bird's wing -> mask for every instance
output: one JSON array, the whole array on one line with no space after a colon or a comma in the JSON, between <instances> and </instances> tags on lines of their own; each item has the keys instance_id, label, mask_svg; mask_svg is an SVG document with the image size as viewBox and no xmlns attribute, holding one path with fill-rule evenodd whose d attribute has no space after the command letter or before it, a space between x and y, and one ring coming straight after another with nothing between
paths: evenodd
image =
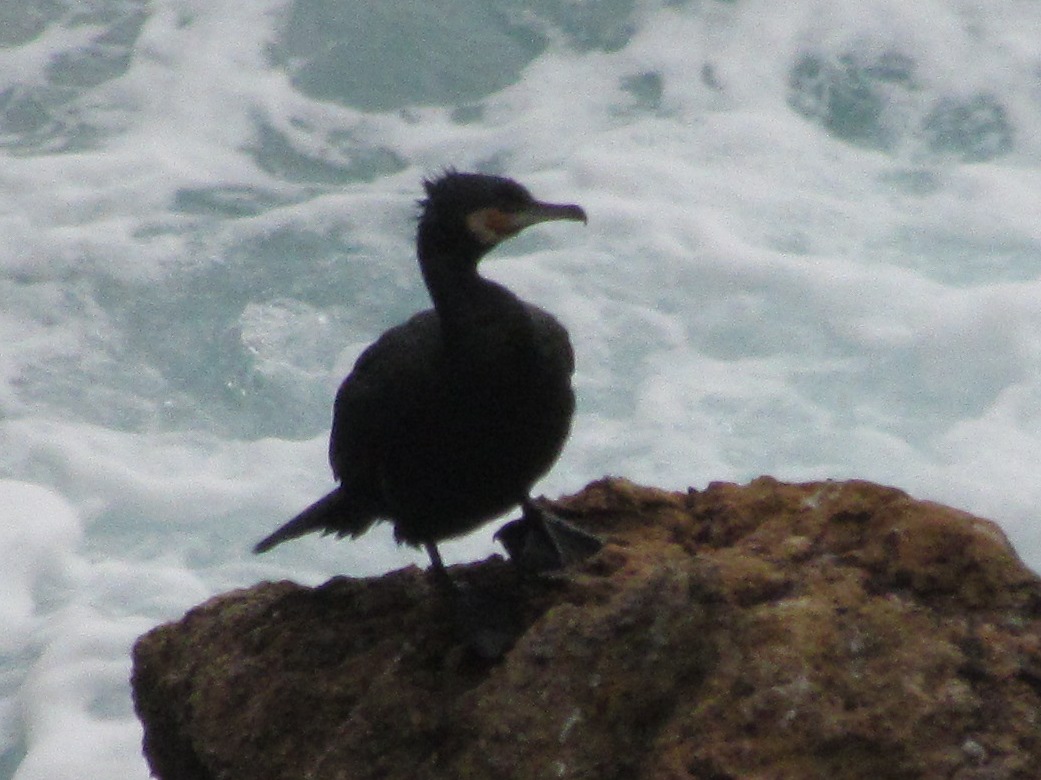
<instances>
[{"instance_id":1,"label":"bird's wing","mask_svg":"<svg viewBox=\"0 0 1041 780\"><path fill-rule=\"evenodd\" d=\"M378 485L382 477L387 443L404 441L419 409L434 400L431 395L440 392L438 377L443 375L443 355L439 320L434 310L426 310L386 332L361 354L337 393L330 439L330 460L335 478L353 485Z\"/></svg>"}]
</instances>

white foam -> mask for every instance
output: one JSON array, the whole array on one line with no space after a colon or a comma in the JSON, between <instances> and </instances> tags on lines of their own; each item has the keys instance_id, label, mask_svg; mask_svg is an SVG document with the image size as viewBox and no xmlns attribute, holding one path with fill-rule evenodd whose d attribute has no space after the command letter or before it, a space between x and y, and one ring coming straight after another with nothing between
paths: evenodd
<instances>
[{"instance_id":1,"label":"white foam","mask_svg":"<svg viewBox=\"0 0 1041 780\"><path fill-rule=\"evenodd\" d=\"M136 636L148 628L149 621L138 618L114 619L90 608L72 607L60 610L49 621L47 647L32 666L17 698L29 750L17 773L18 780L82 779L101 777L146 778L148 774L140 750L141 729L128 704L129 648Z\"/></svg>"},{"instance_id":2,"label":"white foam","mask_svg":"<svg viewBox=\"0 0 1041 780\"><path fill-rule=\"evenodd\" d=\"M0 622L4 627L0 640L0 654L14 652L24 645L38 615L40 588L50 579L64 575L71 563L72 556L81 539L82 527L77 513L62 497L41 486L13 480L0 480L0 572Z\"/></svg>"}]
</instances>

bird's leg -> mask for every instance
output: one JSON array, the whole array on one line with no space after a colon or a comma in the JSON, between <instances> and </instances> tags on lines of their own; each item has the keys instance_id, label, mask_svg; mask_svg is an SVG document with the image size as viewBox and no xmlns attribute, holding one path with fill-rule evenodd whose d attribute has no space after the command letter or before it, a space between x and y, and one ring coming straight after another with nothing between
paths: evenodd
<instances>
[{"instance_id":1,"label":"bird's leg","mask_svg":"<svg viewBox=\"0 0 1041 780\"><path fill-rule=\"evenodd\" d=\"M520 632L516 604L496 593L477 590L459 584L448 574L436 545L429 541L425 546L431 560L430 572L436 586L442 593L450 608L459 638L478 656L487 660L499 659L512 646Z\"/></svg>"},{"instance_id":2,"label":"bird's leg","mask_svg":"<svg viewBox=\"0 0 1041 780\"><path fill-rule=\"evenodd\" d=\"M501 542L512 560L524 571L536 573L560 569L594 554L604 545L600 538L577 527L544 508L529 497L522 502L522 518L507 523L493 537Z\"/></svg>"},{"instance_id":3,"label":"bird's leg","mask_svg":"<svg viewBox=\"0 0 1041 780\"><path fill-rule=\"evenodd\" d=\"M452 579L444 565L439 551L435 543L431 542L426 542L425 547L431 560L431 567L430 572L437 586L450 594L456 595L459 591L459 587Z\"/></svg>"}]
</instances>

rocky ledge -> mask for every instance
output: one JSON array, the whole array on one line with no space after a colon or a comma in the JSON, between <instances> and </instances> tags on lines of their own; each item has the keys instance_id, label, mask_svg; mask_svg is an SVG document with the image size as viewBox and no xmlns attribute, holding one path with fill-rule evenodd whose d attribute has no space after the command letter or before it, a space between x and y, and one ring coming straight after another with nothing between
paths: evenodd
<instances>
[{"instance_id":1,"label":"rocky ledge","mask_svg":"<svg viewBox=\"0 0 1041 780\"><path fill-rule=\"evenodd\" d=\"M1041 777L1041 581L1024 566L994 523L864 481L787 484L762 477L745 486L717 483L703 491L665 492L610 478L552 504L561 516L607 540L603 551L563 574L520 582L510 566L498 558L452 569L454 578L515 601L519 637L503 658L490 663L460 645L449 614L421 571L413 567L371 579L336 578L315 589L281 581L221 595L141 637L134 650L133 690L152 772L162 780L273 780L277 778L336 780L684 779L931 778L973 780Z\"/></svg>"}]
</instances>

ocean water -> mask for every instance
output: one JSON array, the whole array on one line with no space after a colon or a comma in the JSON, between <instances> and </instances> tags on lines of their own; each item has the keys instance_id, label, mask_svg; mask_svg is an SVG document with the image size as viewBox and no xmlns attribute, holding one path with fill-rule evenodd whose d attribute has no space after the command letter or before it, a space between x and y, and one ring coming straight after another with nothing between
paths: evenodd
<instances>
[{"instance_id":1,"label":"ocean water","mask_svg":"<svg viewBox=\"0 0 1041 780\"><path fill-rule=\"evenodd\" d=\"M514 175L542 198L581 203L590 224L539 226L500 248L483 270L564 320L576 343L579 408L570 444L538 491L559 496L607 473L674 489L770 474L783 480L866 478L988 517L1002 525L1030 566L1041 567L1041 7L1023 0L863 0L855 4L806 0L435 0L420 6L360 0L21 0L0 5L0 767L0 779L147 778L129 695L129 649L136 636L217 592L283 576L314 584L334 574L370 575L425 559L394 544L386 526L353 543L307 538L254 558L251 544L332 485L324 455L332 395L359 351L384 329L427 305L411 247L420 180L448 166ZM494 551L490 528L444 548L451 562L474 560Z\"/></svg>"}]
</instances>

